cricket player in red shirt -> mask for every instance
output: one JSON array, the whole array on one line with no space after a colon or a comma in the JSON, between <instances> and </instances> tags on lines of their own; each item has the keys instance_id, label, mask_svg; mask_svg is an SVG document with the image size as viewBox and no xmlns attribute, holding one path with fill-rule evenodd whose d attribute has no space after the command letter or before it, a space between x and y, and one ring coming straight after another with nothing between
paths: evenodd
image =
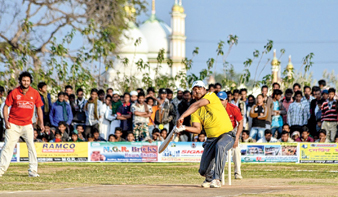
<instances>
[{"instance_id":1,"label":"cricket player in red shirt","mask_svg":"<svg viewBox=\"0 0 338 197\"><path fill-rule=\"evenodd\" d=\"M28 175L31 177L39 177L37 170L38 165L37 158L36 150L34 144L34 133L32 123L32 119L35 107L36 107L41 130L44 131L43 117L43 113L41 108L43 105L41 98L37 90L33 89L30 85L32 82L32 77L30 73L25 71L20 74L19 79L20 86L14 89L7 97L3 111L6 129L5 138L5 143L1 152L0 165L0 176L2 176L6 170L7 170L11 160L15 146L21 136L23 137L27 145L29 158L29 166ZM11 109L9 114L8 112L9 106Z\"/></svg>"},{"instance_id":2,"label":"cricket player in red shirt","mask_svg":"<svg viewBox=\"0 0 338 197\"><path fill-rule=\"evenodd\" d=\"M225 108L229 116L232 123L234 130L232 131L236 132L236 138L232 151L233 159L235 166L235 179L242 179L240 166L241 168L241 151L239 145L238 147L239 141L239 137L243 130L243 118L240 110L237 106L232 104L228 102L227 98L227 94L224 92L219 92L217 95L221 101L221 102Z\"/></svg>"}]
</instances>

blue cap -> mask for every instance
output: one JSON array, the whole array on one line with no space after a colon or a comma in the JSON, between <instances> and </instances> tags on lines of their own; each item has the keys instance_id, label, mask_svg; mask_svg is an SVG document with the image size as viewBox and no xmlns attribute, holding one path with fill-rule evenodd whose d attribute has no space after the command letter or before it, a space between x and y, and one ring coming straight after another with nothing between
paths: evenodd
<instances>
[{"instance_id":1,"label":"blue cap","mask_svg":"<svg viewBox=\"0 0 338 197\"><path fill-rule=\"evenodd\" d=\"M222 91L220 92L219 93L218 91L217 96L220 98L218 99L225 100L227 99L227 95L226 92Z\"/></svg>"},{"instance_id":2,"label":"blue cap","mask_svg":"<svg viewBox=\"0 0 338 197\"><path fill-rule=\"evenodd\" d=\"M328 89L327 91L326 89L322 91L322 94L328 94Z\"/></svg>"}]
</instances>

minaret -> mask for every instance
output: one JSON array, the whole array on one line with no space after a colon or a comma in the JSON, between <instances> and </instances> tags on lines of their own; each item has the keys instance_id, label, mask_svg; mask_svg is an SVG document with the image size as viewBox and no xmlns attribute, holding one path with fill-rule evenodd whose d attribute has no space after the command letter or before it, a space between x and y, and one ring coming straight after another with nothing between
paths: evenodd
<instances>
[{"instance_id":1,"label":"minaret","mask_svg":"<svg viewBox=\"0 0 338 197\"><path fill-rule=\"evenodd\" d=\"M176 1L178 0L175 0L175 4L172 8L171 19L171 23L172 33L170 39L170 57L173 61L172 72L171 70L172 77L176 76L181 70L184 70L184 64L182 64L182 60L186 58L185 54L186 46L185 42L186 38L185 33L185 20L186 14L184 13L184 9L182 5L182 0Z\"/></svg>"},{"instance_id":2,"label":"minaret","mask_svg":"<svg viewBox=\"0 0 338 197\"><path fill-rule=\"evenodd\" d=\"M286 67L288 79L290 80L292 77L293 73L293 69L294 69L293 65L291 61L291 54L289 57L289 61L287 67Z\"/></svg>"},{"instance_id":3,"label":"minaret","mask_svg":"<svg viewBox=\"0 0 338 197\"><path fill-rule=\"evenodd\" d=\"M279 70L279 62L276 56L276 49L274 49L273 56L273 58L271 62L272 78L272 83L278 82L279 78L278 80Z\"/></svg>"}]
</instances>

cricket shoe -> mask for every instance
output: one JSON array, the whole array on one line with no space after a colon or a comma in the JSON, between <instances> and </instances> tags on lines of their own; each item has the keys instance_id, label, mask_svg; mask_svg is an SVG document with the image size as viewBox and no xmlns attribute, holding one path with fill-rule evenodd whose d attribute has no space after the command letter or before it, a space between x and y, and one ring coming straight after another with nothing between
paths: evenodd
<instances>
[{"instance_id":1,"label":"cricket shoe","mask_svg":"<svg viewBox=\"0 0 338 197\"><path fill-rule=\"evenodd\" d=\"M239 179L240 180L244 178L240 175L241 174L235 173L235 174L235 179Z\"/></svg>"},{"instance_id":2,"label":"cricket shoe","mask_svg":"<svg viewBox=\"0 0 338 197\"><path fill-rule=\"evenodd\" d=\"M201 187L206 188L210 188L210 184L212 183L205 180L202 184Z\"/></svg>"},{"instance_id":3,"label":"cricket shoe","mask_svg":"<svg viewBox=\"0 0 338 197\"><path fill-rule=\"evenodd\" d=\"M29 176L30 177L40 177L40 175L35 171L30 171L28 172Z\"/></svg>"},{"instance_id":4,"label":"cricket shoe","mask_svg":"<svg viewBox=\"0 0 338 197\"><path fill-rule=\"evenodd\" d=\"M210 188L220 188L221 187L221 183L220 180L216 179L212 180L212 181L210 185Z\"/></svg>"}]
</instances>

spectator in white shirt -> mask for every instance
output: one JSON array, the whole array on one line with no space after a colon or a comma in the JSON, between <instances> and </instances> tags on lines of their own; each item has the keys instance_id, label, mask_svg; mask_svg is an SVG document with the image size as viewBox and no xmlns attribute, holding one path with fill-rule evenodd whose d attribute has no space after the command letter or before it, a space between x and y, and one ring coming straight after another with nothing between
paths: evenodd
<instances>
[{"instance_id":1,"label":"spectator in white shirt","mask_svg":"<svg viewBox=\"0 0 338 197\"><path fill-rule=\"evenodd\" d=\"M95 88L94 87L91 91L91 97L86 104L84 109L86 114L86 124L85 135L87 139L89 135L89 134L93 134L94 130L98 130L100 120L102 117L103 116L102 111L102 103L99 99L98 101L98 90Z\"/></svg>"},{"instance_id":2,"label":"spectator in white shirt","mask_svg":"<svg viewBox=\"0 0 338 197\"><path fill-rule=\"evenodd\" d=\"M273 137L272 136L272 131L270 129L266 129L264 133L265 135L265 137L260 139L260 140L257 141L257 143L274 143L279 141L275 138Z\"/></svg>"}]
</instances>

